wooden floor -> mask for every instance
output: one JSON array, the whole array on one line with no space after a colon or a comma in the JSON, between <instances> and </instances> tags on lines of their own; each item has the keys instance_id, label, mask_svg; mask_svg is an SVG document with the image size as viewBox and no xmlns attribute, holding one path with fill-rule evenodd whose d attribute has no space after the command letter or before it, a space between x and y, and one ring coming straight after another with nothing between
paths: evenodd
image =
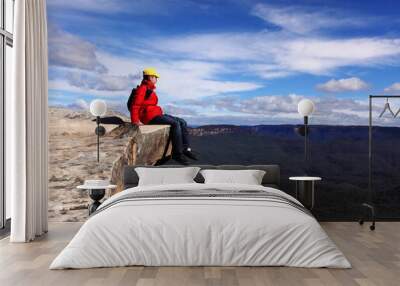
<instances>
[{"instance_id":1,"label":"wooden floor","mask_svg":"<svg viewBox=\"0 0 400 286\"><path fill-rule=\"evenodd\" d=\"M80 227L81 223L51 223L48 235L34 242L26 244L10 244L7 238L0 241L0 286L35 285L69 286L82 285L138 285L142 286L157 285L177 286L182 285L253 285L257 286L266 285L374 285L400 285L400 222L392 222L378 223L375 233L368 230L368 225L360 226L356 223L344 222L321 223L324 228L351 262L354 268L348 270L332 269L312 269L281 267L133 267L78 270L48 270L49 264L68 242Z\"/></svg>"}]
</instances>

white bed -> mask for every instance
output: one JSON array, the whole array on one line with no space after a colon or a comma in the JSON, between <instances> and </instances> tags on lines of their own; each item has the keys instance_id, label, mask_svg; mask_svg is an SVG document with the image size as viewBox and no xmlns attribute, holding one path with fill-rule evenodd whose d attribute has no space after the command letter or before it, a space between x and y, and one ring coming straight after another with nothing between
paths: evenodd
<instances>
[{"instance_id":1,"label":"white bed","mask_svg":"<svg viewBox=\"0 0 400 286\"><path fill-rule=\"evenodd\" d=\"M101 205L97 213L87 220L72 240L51 264L50 269L108 267L133 265L160 266L278 266L350 268L350 263L331 240L313 216L302 210L295 199L281 191L273 188L253 185L231 184L180 184L134 187L113 196ZM223 192L232 193L244 190L250 195L218 197L220 196L203 196L177 195L169 197L134 197L139 194L144 195L148 192L155 193L175 190L191 193ZM271 199L251 196L251 192L265 192Z\"/></svg>"}]
</instances>

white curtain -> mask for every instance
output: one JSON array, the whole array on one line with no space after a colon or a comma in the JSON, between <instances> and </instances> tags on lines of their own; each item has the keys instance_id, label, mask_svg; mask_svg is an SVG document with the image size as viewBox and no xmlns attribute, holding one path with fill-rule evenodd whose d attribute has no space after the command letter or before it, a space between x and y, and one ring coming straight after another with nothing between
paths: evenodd
<instances>
[{"instance_id":1,"label":"white curtain","mask_svg":"<svg viewBox=\"0 0 400 286\"><path fill-rule=\"evenodd\" d=\"M10 242L28 242L48 231L47 213L48 209L48 136L47 132L48 78L47 29L46 0L17 0L15 4L15 19L14 48L13 93L7 105L6 118L9 127L6 131L6 136L11 136L7 139L6 152L6 161L9 184L7 184L11 189L11 233Z\"/></svg>"}]
</instances>

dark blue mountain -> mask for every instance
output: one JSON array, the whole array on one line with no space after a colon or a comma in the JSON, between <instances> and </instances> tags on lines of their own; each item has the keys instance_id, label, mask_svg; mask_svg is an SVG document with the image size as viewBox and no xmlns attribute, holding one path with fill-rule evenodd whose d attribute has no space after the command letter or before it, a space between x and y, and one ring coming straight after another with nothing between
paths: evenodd
<instances>
[{"instance_id":1,"label":"dark blue mountain","mask_svg":"<svg viewBox=\"0 0 400 286\"><path fill-rule=\"evenodd\" d=\"M280 164L282 173L282 189L290 194L294 193L294 185L288 180L289 176L306 174L320 176L324 179L318 186L316 197L315 215L321 219L355 219L362 213L361 202L369 200L368 185L368 126L335 126L313 125L309 127L309 149L310 160L307 166L304 160L304 138L297 131L298 125L270 125L248 126L222 125L208 125L190 129L193 148L201 154L199 164ZM400 218L400 178L398 174L400 170L400 128L394 127L373 127L373 189L372 198L379 205L378 214L381 218Z\"/></svg>"}]
</instances>

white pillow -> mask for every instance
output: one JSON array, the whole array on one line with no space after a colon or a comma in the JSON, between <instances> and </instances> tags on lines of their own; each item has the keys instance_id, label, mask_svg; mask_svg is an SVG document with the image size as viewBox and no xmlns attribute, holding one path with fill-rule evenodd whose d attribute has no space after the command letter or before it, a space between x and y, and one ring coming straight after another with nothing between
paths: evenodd
<instances>
[{"instance_id":1,"label":"white pillow","mask_svg":"<svg viewBox=\"0 0 400 286\"><path fill-rule=\"evenodd\" d=\"M201 168L197 167L190 167L168 168L154 168L138 167L134 169L138 175L139 179L138 186L158 185L173 184L195 183L194 179Z\"/></svg>"},{"instance_id":2,"label":"white pillow","mask_svg":"<svg viewBox=\"0 0 400 286\"><path fill-rule=\"evenodd\" d=\"M207 169L200 171L205 180L205 183L231 183L242 184L257 185L261 185L264 176L266 172L261 170L224 170Z\"/></svg>"}]
</instances>

